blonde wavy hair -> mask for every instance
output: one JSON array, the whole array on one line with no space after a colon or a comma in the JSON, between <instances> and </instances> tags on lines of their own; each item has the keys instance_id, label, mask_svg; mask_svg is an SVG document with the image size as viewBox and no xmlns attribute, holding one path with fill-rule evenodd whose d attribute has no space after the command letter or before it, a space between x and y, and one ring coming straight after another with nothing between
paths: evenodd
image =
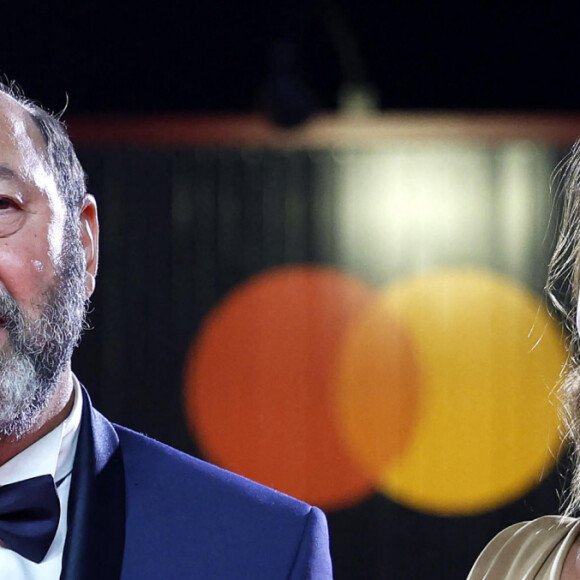
<instances>
[{"instance_id":1,"label":"blonde wavy hair","mask_svg":"<svg viewBox=\"0 0 580 580\"><path fill-rule=\"evenodd\" d=\"M565 511L568 516L580 510L580 336L577 323L578 303L580 288L580 138L572 148L570 152L559 165L554 173L552 184L556 202L560 207L560 220L556 245L550 264L546 288L547 295L558 316L562 321L568 335L568 359L564 369L560 391L563 404L563 421L575 461L570 490L566 500Z\"/></svg>"}]
</instances>

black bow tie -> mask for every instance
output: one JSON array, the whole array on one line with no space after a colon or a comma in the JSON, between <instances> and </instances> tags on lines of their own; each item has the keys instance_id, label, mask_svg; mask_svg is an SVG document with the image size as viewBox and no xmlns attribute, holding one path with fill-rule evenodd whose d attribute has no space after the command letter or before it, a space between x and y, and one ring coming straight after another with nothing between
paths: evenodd
<instances>
[{"instance_id":1,"label":"black bow tie","mask_svg":"<svg viewBox=\"0 0 580 580\"><path fill-rule=\"evenodd\" d=\"M49 475L42 475L0 487L0 540L9 548L27 559L37 563L42 561L49 549L57 530L60 514L60 504L53 477Z\"/></svg>"}]
</instances>

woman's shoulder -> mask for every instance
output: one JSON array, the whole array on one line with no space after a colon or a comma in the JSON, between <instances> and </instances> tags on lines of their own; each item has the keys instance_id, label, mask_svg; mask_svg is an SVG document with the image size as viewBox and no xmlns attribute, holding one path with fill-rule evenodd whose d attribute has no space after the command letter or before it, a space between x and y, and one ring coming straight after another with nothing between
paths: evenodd
<instances>
[{"instance_id":1,"label":"woman's shoulder","mask_svg":"<svg viewBox=\"0 0 580 580\"><path fill-rule=\"evenodd\" d=\"M467 580L519 580L523 577L541 579L550 577L549 574L555 570L560 571L568 553L580 531L580 520L562 516L544 516L532 521L515 524L505 529L492 539L476 561Z\"/></svg>"}]
</instances>

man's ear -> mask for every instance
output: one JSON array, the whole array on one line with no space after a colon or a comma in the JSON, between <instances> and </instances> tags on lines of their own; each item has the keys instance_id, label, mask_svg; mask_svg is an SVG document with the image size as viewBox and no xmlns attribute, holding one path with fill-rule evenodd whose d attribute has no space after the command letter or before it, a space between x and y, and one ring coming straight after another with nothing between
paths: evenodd
<instances>
[{"instance_id":1,"label":"man's ear","mask_svg":"<svg viewBox=\"0 0 580 580\"><path fill-rule=\"evenodd\" d=\"M80 213L81 241L84 249L85 261L85 277L86 299L90 298L95 288L95 281L98 265L99 239L99 229L96 200L93 196L87 194L84 199Z\"/></svg>"}]
</instances>

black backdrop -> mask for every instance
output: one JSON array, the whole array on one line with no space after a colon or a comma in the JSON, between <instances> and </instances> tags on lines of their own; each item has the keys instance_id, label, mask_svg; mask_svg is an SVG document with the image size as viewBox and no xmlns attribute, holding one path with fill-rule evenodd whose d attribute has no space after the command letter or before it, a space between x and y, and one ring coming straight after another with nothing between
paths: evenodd
<instances>
[{"instance_id":1,"label":"black backdrop","mask_svg":"<svg viewBox=\"0 0 580 580\"><path fill-rule=\"evenodd\" d=\"M90 319L93 329L86 333L73 364L97 405L110 418L197 456L201 453L188 431L182 410L181 380L184 357L206 312L231 288L261 270L284 263L334 263L333 186L322 178L336 161L330 152L306 151L83 147L79 154L89 177L89 186L99 202L101 225L101 267ZM527 496L496 511L475 516L446 518L422 514L398 505L378 493L357 506L328 514L336 578L437 579L462 580L480 550L495 533L508 524L558 510L565 469L563 465ZM545 270L545 258L536 266Z\"/></svg>"}]
</instances>

